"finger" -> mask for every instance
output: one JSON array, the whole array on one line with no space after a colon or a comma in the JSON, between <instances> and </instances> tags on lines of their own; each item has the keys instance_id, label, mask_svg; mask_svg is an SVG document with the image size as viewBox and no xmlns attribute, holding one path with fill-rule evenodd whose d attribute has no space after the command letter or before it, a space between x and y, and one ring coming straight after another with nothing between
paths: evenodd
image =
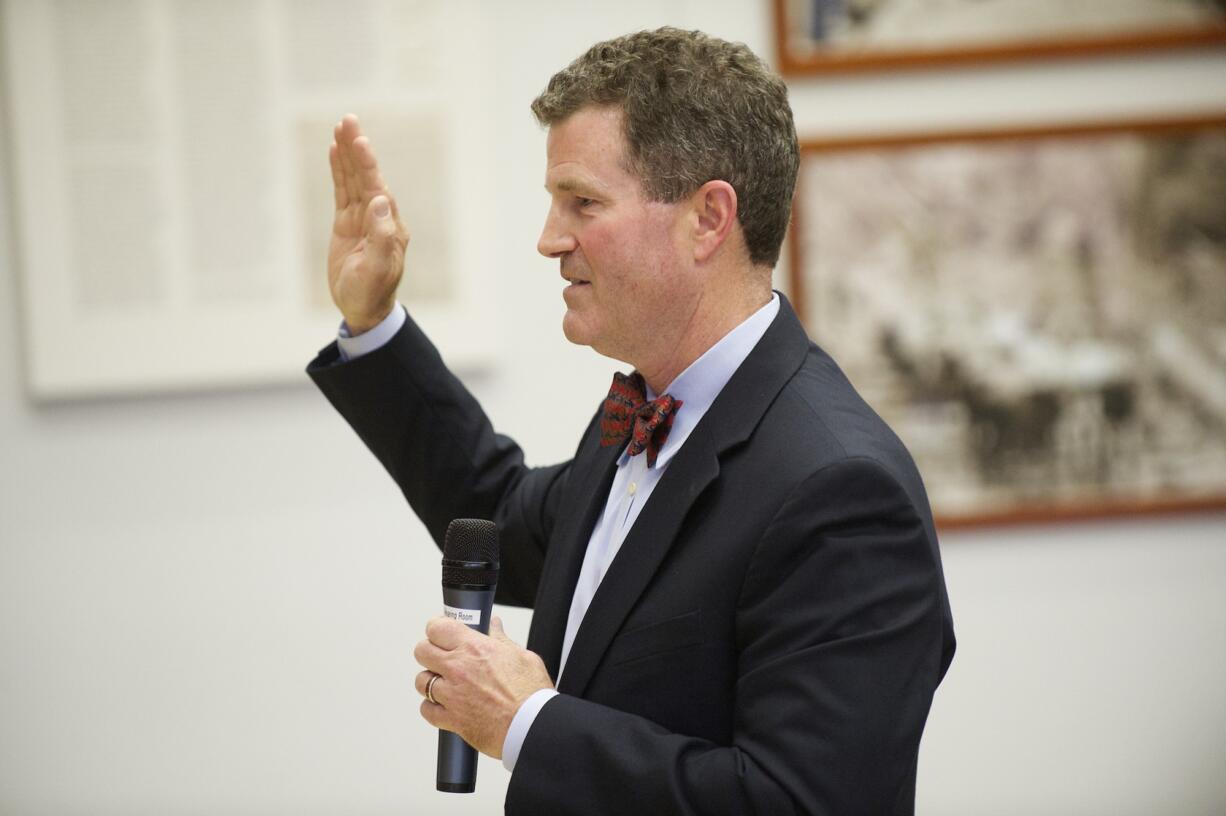
<instances>
[{"instance_id":1,"label":"finger","mask_svg":"<svg viewBox=\"0 0 1226 816\"><path fill-rule=\"evenodd\" d=\"M344 134L343 120L336 122L334 127L333 138L334 143L337 147L337 165L339 169L347 203L353 200L353 174L349 167L350 162Z\"/></svg>"},{"instance_id":2,"label":"finger","mask_svg":"<svg viewBox=\"0 0 1226 816\"><path fill-rule=\"evenodd\" d=\"M339 210L347 206L349 198L346 188L346 181L339 155L337 143L333 142L328 149L329 160L334 188L335 207Z\"/></svg>"},{"instance_id":3,"label":"finger","mask_svg":"<svg viewBox=\"0 0 1226 816\"><path fill-rule=\"evenodd\" d=\"M451 714L442 706L431 703L427 700L422 700L419 710L422 716L429 724L437 728L455 733L456 723Z\"/></svg>"},{"instance_id":4,"label":"finger","mask_svg":"<svg viewBox=\"0 0 1226 816\"><path fill-rule=\"evenodd\" d=\"M441 689L444 683L442 675L433 672L427 671L419 674L418 681L421 681L419 691L424 698L429 701L438 705L445 707L445 703L441 696ZM419 683L415 681L415 687Z\"/></svg>"},{"instance_id":5,"label":"finger","mask_svg":"<svg viewBox=\"0 0 1226 816\"><path fill-rule=\"evenodd\" d=\"M340 149L339 153L345 173L346 187L350 202L363 203L382 193L388 195L393 218L400 224L400 216L397 203L391 195L381 174L375 154L368 137L363 133L357 116L351 113L345 115L335 128L335 138Z\"/></svg>"},{"instance_id":6,"label":"finger","mask_svg":"<svg viewBox=\"0 0 1226 816\"><path fill-rule=\"evenodd\" d=\"M421 696L426 697L429 683L431 678L438 676L435 672L429 670L425 670L416 674L414 681L414 686L416 690ZM438 681L436 681L434 690L437 694Z\"/></svg>"},{"instance_id":7,"label":"finger","mask_svg":"<svg viewBox=\"0 0 1226 816\"><path fill-rule=\"evenodd\" d=\"M428 621L426 627L426 634L429 641L442 649L449 651L453 650L471 638L480 637L479 633L474 632L465 625L445 616L436 616Z\"/></svg>"},{"instance_id":8,"label":"finger","mask_svg":"<svg viewBox=\"0 0 1226 816\"><path fill-rule=\"evenodd\" d=\"M447 664L448 651L440 648L427 640L423 640L416 645L413 652L414 658L424 669L437 674L443 674Z\"/></svg>"},{"instance_id":9,"label":"finger","mask_svg":"<svg viewBox=\"0 0 1226 816\"><path fill-rule=\"evenodd\" d=\"M379 194L387 192L386 185L382 177L373 148L368 137L361 135L354 139L353 146L354 163L358 173L358 186L368 198Z\"/></svg>"},{"instance_id":10,"label":"finger","mask_svg":"<svg viewBox=\"0 0 1226 816\"><path fill-rule=\"evenodd\" d=\"M507 636L500 617L496 616L491 618L490 637L503 641L510 642L511 639Z\"/></svg>"},{"instance_id":11,"label":"finger","mask_svg":"<svg viewBox=\"0 0 1226 816\"><path fill-rule=\"evenodd\" d=\"M347 194L351 203L360 203L362 199L360 186L358 180L358 172L353 154L352 141L362 134L356 115L350 113L345 115L336 127L335 137L338 148L338 153L345 176Z\"/></svg>"}]
</instances>

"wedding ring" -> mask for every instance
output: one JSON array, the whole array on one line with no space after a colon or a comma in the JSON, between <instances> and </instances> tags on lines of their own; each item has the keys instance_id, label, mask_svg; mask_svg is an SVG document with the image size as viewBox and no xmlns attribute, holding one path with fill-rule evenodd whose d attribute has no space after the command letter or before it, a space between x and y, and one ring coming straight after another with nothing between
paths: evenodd
<instances>
[{"instance_id":1,"label":"wedding ring","mask_svg":"<svg viewBox=\"0 0 1226 816\"><path fill-rule=\"evenodd\" d=\"M432 704L441 705L433 696L433 687L436 681L440 680L440 674L434 673L428 682L426 688L426 697Z\"/></svg>"}]
</instances>

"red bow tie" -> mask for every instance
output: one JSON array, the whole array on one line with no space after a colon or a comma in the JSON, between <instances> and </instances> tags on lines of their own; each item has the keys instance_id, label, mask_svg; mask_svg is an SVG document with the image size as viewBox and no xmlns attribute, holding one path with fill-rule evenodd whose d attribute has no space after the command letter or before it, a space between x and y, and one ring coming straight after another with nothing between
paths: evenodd
<instances>
[{"instance_id":1,"label":"red bow tie","mask_svg":"<svg viewBox=\"0 0 1226 816\"><path fill-rule=\"evenodd\" d=\"M628 454L633 457L646 450L648 467L654 467L658 453L668 437L676 412L684 403L667 394L647 402L643 376L636 371L629 376L615 372L609 394L604 403L601 421L601 446L605 447L624 443L629 438Z\"/></svg>"}]
</instances>

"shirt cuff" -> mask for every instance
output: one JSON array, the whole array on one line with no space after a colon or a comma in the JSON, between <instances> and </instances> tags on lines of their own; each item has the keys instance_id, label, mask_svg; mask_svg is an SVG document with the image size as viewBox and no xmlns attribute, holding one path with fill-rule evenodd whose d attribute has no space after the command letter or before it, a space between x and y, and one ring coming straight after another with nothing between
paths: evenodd
<instances>
[{"instance_id":1,"label":"shirt cuff","mask_svg":"<svg viewBox=\"0 0 1226 816\"><path fill-rule=\"evenodd\" d=\"M338 333L338 346L342 361L349 361L379 349L389 341L403 326L407 317L404 307L398 303L385 319L369 330L355 336L351 334L348 325L342 320Z\"/></svg>"},{"instance_id":2,"label":"shirt cuff","mask_svg":"<svg viewBox=\"0 0 1226 816\"><path fill-rule=\"evenodd\" d=\"M518 757L529 730L544 705L559 694L555 689L540 689L524 701L516 713L505 737L502 749L502 763L507 770L513 772Z\"/></svg>"}]
</instances>

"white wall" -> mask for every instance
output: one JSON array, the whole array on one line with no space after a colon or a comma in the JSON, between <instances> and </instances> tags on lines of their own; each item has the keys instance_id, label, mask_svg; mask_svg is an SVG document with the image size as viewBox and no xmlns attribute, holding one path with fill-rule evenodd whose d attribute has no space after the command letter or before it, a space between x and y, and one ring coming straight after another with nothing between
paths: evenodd
<instances>
[{"instance_id":1,"label":"white wall","mask_svg":"<svg viewBox=\"0 0 1226 816\"><path fill-rule=\"evenodd\" d=\"M0 155L0 731L0 814L499 813L507 776L495 762L484 762L474 797L433 793L434 733L417 717L411 649L439 603L437 553L371 456L306 382L296 388L39 406L24 395L9 146ZM919 812L929 814L1211 814L1226 809L1226 514L1195 517L994 530L945 536L943 550L961 648L932 712L921 758ZM488 4L506 38L498 62L499 133L489 135L502 171L486 192L498 202L496 224L471 224L467 239L494 241L506 263L488 277L507 313L498 368L469 378L499 428L519 438L534 463L564 458L616 365L562 341L557 268L533 253L541 218L543 140L525 107L552 72L598 38L664 22L703 28L771 53L767 3L634 0L585 8L560 0ZM795 83L795 108L805 135L870 127L1016 121L1162 110L1226 109L1226 57L1220 51ZM564 387L556 432L536 425L535 399ZM528 616L509 611L508 628L522 640Z\"/></svg>"}]
</instances>

